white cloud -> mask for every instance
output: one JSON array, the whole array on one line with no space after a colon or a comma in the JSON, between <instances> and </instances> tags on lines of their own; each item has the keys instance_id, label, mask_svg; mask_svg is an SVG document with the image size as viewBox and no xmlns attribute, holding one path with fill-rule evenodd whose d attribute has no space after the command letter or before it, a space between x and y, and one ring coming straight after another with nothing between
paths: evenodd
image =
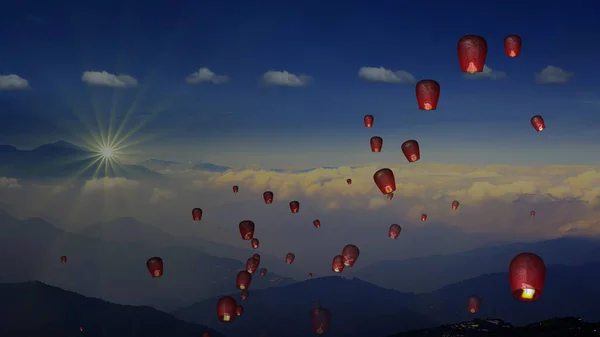
<instances>
[{"instance_id":1,"label":"white cloud","mask_svg":"<svg viewBox=\"0 0 600 337\"><path fill-rule=\"evenodd\" d=\"M86 181L82 188L82 193L92 193L102 191L107 191L117 189L124 189L128 190L137 188L140 184L138 181L125 179L126 178L95 178L90 180Z\"/></svg>"},{"instance_id":2,"label":"white cloud","mask_svg":"<svg viewBox=\"0 0 600 337\"><path fill-rule=\"evenodd\" d=\"M7 75L0 75L0 90L25 90L30 88L29 83L27 80L15 74L11 74Z\"/></svg>"},{"instance_id":3,"label":"white cloud","mask_svg":"<svg viewBox=\"0 0 600 337\"><path fill-rule=\"evenodd\" d=\"M150 199L150 203L155 204L156 204L163 200L167 200L175 198L177 194L176 193L175 191L169 189L155 188L154 188L152 192L152 195Z\"/></svg>"},{"instance_id":4,"label":"white cloud","mask_svg":"<svg viewBox=\"0 0 600 337\"><path fill-rule=\"evenodd\" d=\"M481 79L498 80L503 79L506 77L506 73L501 71L494 70L486 65L484 65L483 71L479 73L471 73L473 74L468 73L464 74L465 78L474 80Z\"/></svg>"},{"instance_id":5,"label":"white cloud","mask_svg":"<svg viewBox=\"0 0 600 337\"><path fill-rule=\"evenodd\" d=\"M361 67L358 73L358 77L366 81L373 82L387 83L396 84L415 83L416 81L415 77L411 74L403 70L395 71L389 70L385 68L381 67L378 68L374 67Z\"/></svg>"},{"instance_id":6,"label":"white cloud","mask_svg":"<svg viewBox=\"0 0 600 337\"><path fill-rule=\"evenodd\" d=\"M206 67L202 67L197 71L187 76L185 82L189 84L211 83L216 84L223 84L229 82L230 78L226 75L218 75Z\"/></svg>"},{"instance_id":7,"label":"white cloud","mask_svg":"<svg viewBox=\"0 0 600 337\"><path fill-rule=\"evenodd\" d=\"M297 75L290 73L286 71L269 71L264 73L262 77L264 83L268 85L276 86L299 87L305 87L309 85L312 81L312 77L305 75Z\"/></svg>"},{"instance_id":8,"label":"white cloud","mask_svg":"<svg viewBox=\"0 0 600 337\"><path fill-rule=\"evenodd\" d=\"M18 180L14 178L0 177L0 188L20 188L21 186Z\"/></svg>"},{"instance_id":9,"label":"white cloud","mask_svg":"<svg viewBox=\"0 0 600 337\"><path fill-rule=\"evenodd\" d=\"M536 83L541 84L563 84L568 83L571 78L574 74L572 72L568 72L560 68L553 66L549 65L539 73L535 73L534 76Z\"/></svg>"},{"instance_id":10,"label":"white cloud","mask_svg":"<svg viewBox=\"0 0 600 337\"><path fill-rule=\"evenodd\" d=\"M138 81L134 78L128 75L123 74L117 75L109 73L105 71L85 71L82 75L81 80L89 85L102 86L117 88L130 88L138 86Z\"/></svg>"}]
</instances>

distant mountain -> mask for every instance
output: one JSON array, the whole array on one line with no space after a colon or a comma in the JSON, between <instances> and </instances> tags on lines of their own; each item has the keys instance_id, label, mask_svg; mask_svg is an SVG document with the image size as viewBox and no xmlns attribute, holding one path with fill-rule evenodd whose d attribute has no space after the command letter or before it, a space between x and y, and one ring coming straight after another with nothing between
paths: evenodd
<instances>
[{"instance_id":1,"label":"distant mountain","mask_svg":"<svg viewBox=\"0 0 600 337\"><path fill-rule=\"evenodd\" d=\"M98 299L84 296L39 282L28 282L24 283L0 283L0 335L10 337L65 337L74 336L139 337L144 336L199 337L206 331L211 332L213 337L224 335L206 327L181 321L166 313L147 307L125 306L115 304Z\"/></svg>"},{"instance_id":2,"label":"distant mountain","mask_svg":"<svg viewBox=\"0 0 600 337\"><path fill-rule=\"evenodd\" d=\"M192 168L193 170L209 172L222 173L232 169L231 167L218 165L209 163L196 163Z\"/></svg>"},{"instance_id":3,"label":"distant mountain","mask_svg":"<svg viewBox=\"0 0 600 337\"><path fill-rule=\"evenodd\" d=\"M19 282L31 280L38 280L90 296L96 296L116 303L140 305L151 305L160 309L167 310L191 304L196 301L229 292L235 285L236 273L245 266L241 261L211 256L199 250L185 247L163 247L135 242L109 242L87 237L81 234L65 232L40 218L33 218L22 222L0 214L0 245L10 258L0 259L0 282ZM261 288L292 283L294 281L270 272L267 277L257 277L253 286ZM160 255L164 261L164 276L159 279L152 279L146 267L147 258ZM61 255L66 255L68 259L67 264L60 264Z\"/></svg>"},{"instance_id":4,"label":"distant mountain","mask_svg":"<svg viewBox=\"0 0 600 337\"><path fill-rule=\"evenodd\" d=\"M408 308L414 295L381 288L357 279L345 279L338 276L331 276L309 280L286 286L261 290L254 290L251 284L248 300L238 302L244 306L244 314L235 320L234 324L223 325L217 323L215 312L217 297L197 303L189 307L176 310L172 313L177 317L187 321L213 326L221 332L231 337L258 336L261 330L268 329L272 336L301 337L312 335L309 316L312 304L318 302L332 312L331 330L326 335L330 337L384 336L397 332L399 328L410 329L435 326L435 321ZM239 299L237 292L234 297Z\"/></svg>"},{"instance_id":5,"label":"distant mountain","mask_svg":"<svg viewBox=\"0 0 600 337\"><path fill-rule=\"evenodd\" d=\"M556 318L535 323L522 327L515 327L501 320L493 319L479 319L453 324L446 325L431 329L427 329L412 331L396 334L389 337L418 337L425 336L430 337L434 336L457 337L517 337L521 336L534 337L547 337L596 336L600 331L600 323L589 323L577 318L570 317L568 318Z\"/></svg>"},{"instance_id":6,"label":"distant mountain","mask_svg":"<svg viewBox=\"0 0 600 337\"><path fill-rule=\"evenodd\" d=\"M531 243L518 243L486 247L459 253L444 255L440 255L391 261L379 261L359 269L349 271L348 275L357 277L383 287L395 289L402 291L425 292L437 289L445 285L475 277L484 273L490 273L506 271L510 261L515 255L524 251L534 252L542 257L547 264L562 264L567 265L582 264L600 261L600 241L596 238L576 238L570 237Z\"/></svg>"},{"instance_id":7,"label":"distant mountain","mask_svg":"<svg viewBox=\"0 0 600 337\"><path fill-rule=\"evenodd\" d=\"M90 151L64 141L59 141L54 143L42 145L32 150L20 150L9 145L0 145L0 176L6 176L16 178L34 178L38 179L51 178L74 178L85 179L117 176L132 179L161 179L163 176L142 166L117 164L113 169L98 169L100 162L96 153Z\"/></svg>"},{"instance_id":8,"label":"distant mountain","mask_svg":"<svg viewBox=\"0 0 600 337\"><path fill-rule=\"evenodd\" d=\"M181 163L173 161L162 160L158 159L149 159L141 162L137 164L137 165L148 168L148 169L157 171L164 170L174 165L180 165Z\"/></svg>"}]
</instances>

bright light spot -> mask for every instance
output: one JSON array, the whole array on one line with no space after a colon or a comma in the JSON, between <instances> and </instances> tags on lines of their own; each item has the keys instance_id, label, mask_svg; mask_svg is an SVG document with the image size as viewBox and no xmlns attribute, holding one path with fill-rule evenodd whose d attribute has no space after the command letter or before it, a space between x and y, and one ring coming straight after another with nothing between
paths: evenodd
<instances>
[{"instance_id":1,"label":"bright light spot","mask_svg":"<svg viewBox=\"0 0 600 337\"><path fill-rule=\"evenodd\" d=\"M521 297L524 299L533 299L535 293L535 289L529 288L524 288L526 289L522 289L522 293Z\"/></svg>"},{"instance_id":2,"label":"bright light spot","mask_svg":"<svg viewBox=\"0 0 600 337\"><path fill-rule=\"evenodd\" d=\"M114 155L114 149L110 147L103 147L100 151L101 156L106 159L109 159L113 157Z\"/></svg>"}]
</instances>

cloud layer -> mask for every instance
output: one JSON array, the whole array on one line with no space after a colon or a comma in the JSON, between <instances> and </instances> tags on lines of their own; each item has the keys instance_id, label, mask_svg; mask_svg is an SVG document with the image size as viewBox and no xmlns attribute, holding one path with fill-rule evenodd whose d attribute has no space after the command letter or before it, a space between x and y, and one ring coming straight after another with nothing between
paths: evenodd
<instances>
[{"instance_id":1,"label":"cloud layer","mask_svg":"<svg viewBox=\"0 0 600 337\"><path fill-rule=\"evenodd\" d=\"M553 66L549 65L543 69L539 73L535 73L534 76L536 83L541 84L564 84L568 83L574 74L566 71L558 67Z\"/></svg>"},{"instance_id":2,"label":"cloud layer","mask_svg":"<svg viewBox=\"0 0 600 337\"><path fill-rule=\"evenodd\" d=\"M206 67L202 67L197 71L187 76L185 80L187 84L213 83L211 84L223 84L229 82L230 78L226 75L218 75Z\"/></svg>"},{"instance_id":3,"label":"cloud layer","mask_svg":"<svg viewBox=\"0 0 600 337\"><path fill-rule=\"evenodd\" d=\"M358 77L363 80L370 82L376 82L394 84L406 84L415 83L416 81L415 77L411 74L403 70L393 71L387 69L383 67L361 67L358 73Z\"/></svg>"},{"instance_id":4,"label":"cloud layer","mask_svg":"<svg viewBox=\"0 0 600 337\"><path fill-rule=\"evenodd\" d=\"M11 74L7 75L0 75L0 90L23 90L30 89L29 82L25 79L15 74Z\"/></svg>"},{"instance_id":5,"label":"cloud layer","mask_svg":"<svg viewBox=\"0 0 600 337\"><path fill-rule=\"evenodd\" d=\"M89 85L110 87L117 88L130 88L137 87L139 83L136 79L129 75L123 74L116 75L105 71L84 71L81 77L81 80Z\"/></svg>"},{"instance_id":6,"label":"cloud layer","mask_svg":"<svg viewBox=\"0 0 600 337\"><path fill-rule=\"evenodd\" d=\"M300 74L298 75L291 73L287 71L271 71L267 71L267 72L263 74L262 79L263 83L267 85L273 86L296 87L305 87L309 85L312 81L312 77L307 75Z\"/></svg>"}]
</instances>

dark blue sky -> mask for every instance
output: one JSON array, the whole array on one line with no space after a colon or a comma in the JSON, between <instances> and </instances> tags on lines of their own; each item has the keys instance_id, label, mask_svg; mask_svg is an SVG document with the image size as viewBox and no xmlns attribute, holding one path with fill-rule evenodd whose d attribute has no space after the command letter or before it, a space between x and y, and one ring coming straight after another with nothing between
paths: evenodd
<instances>
[{"instance_id":1,"label":"dark blue sky","mask_svg":"<svg viewBox=\"0 0 600 337\"><path fill-rule=\"evenodd\" d=\"M150 157L162 156L168 159L202 159L234 164L249 161L269 163L299 161L325 165L381 160L395 161L402 141L413 138L423 143L425 162L537 164L599 164L590 154L600 145L600 88L598 84L600 51L600 21L596 18L600 5L597 1L542 2L502 1L393 1L217 1L24 1L0 5L2 49L0 53L0 75L16 74L29 81L31 91L0 91L1 115L0 142L29 147L83 131L79 118L97 124L93 106L106 126L112 106L119 122L135 101L126 131L146 120L146 124L130 139L154 138L139 146ZM357 76L360 68L365 66L407 71L417 79L435 78L443 87L437 111L418 111L413 84L366 83ZM489 49L486 64L494 71L506 73L505 79L466 80L458 67L456 41L465 34L477 34L486 38ZM102 71L133 76L141 84L135 89L117 89L87 86L81 79L83 71ZM262 74L271 70L312 76L311 86L300 88L266 86L260 82ZM185 78L203 66L231 79L227 84L187 85ZM550 65L572 74L567 84L537 84L533 77ZM519 34L523 40L522 55L516 59L505 57L502 39L509 34ZM381 134L390 150L375 159L368 152L368 137ZM534 113L543 115L549 128L543 133L535 133L528 121ZM362 126L362 116L367 113L376 115L376 128L368 130Z\"/></svg>"}]
</instances>

